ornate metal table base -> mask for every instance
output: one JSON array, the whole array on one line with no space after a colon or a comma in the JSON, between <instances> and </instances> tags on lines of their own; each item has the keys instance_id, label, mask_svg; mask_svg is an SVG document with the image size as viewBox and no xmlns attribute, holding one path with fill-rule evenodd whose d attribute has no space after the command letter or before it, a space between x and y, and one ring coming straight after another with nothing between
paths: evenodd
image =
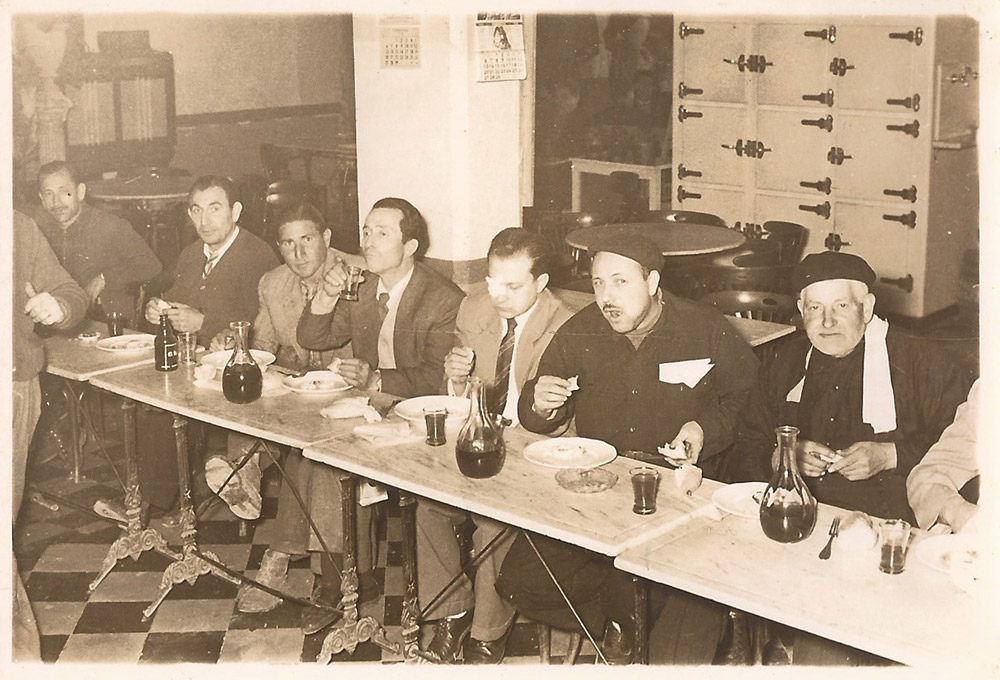
<instances>
[{"instance_id":1,"label":"ornate metal table base","mask_svg":"<svg viewBox=\"0 0 1000 680\"><path fill-rule=\"evenodd\" d=\"M356 523L356 478L352 475L344 473L340 478L342 505L343 537L343 571L341 581L342 603L344 614L343 619L335 625L324 640L316 662L327 665L333 655L345 650L352 655L358 644L370 640L386 651L397 654L400 652L400 644L388 642L383 626L370 615L359 619L357 604L359 583L355 558L357 546Z\"/></svg>"}]
</instances>

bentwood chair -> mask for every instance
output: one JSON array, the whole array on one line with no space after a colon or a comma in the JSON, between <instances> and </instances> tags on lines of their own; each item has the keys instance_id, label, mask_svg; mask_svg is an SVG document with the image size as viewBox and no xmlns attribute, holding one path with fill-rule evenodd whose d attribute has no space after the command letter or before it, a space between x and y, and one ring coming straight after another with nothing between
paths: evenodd
<instances>
[{"instance_id":1,"label":"bentwood chair","mask_svg":"<svg viewBox=\"0 0 1000 680\"><path fill-rule=\"evenodd\" d=\"M566 283L586 273L588 262L586 254L571 247L565 242L566 234L577 228L597 225L610 224L611 220L603 214L579 212L544 210L533 207L524 207L522 214L522 227L539 236L546 242L553 257L551 277L554 285Z\"/></svg>"},{"instance_id":2,"label":"bentwood chair","mask_svg":"<svg viewBox=\"0 0 1000 680\"><path fill-rule=\"evenodd\" d=\"M768 221L761 226L760 239L777 243L779 252L778 259L780 264L795 264L801 260L805 245L805 241L808 233L805 227L799 224L782 221Z\"/></svg>"},{"instance_id":3,"label":"bentwood chair","mask_svg":"<svg viewBox=\"0 0 1000 680\"><path fill-rule=\"evenodd\" d=\"M791 324L795 322L798 312L795 298L789 295L759 291L741 290L723 290L704 294L698 299L702 302L711 305L723 314L737 317Z\"/></svg>"}]
</instances>

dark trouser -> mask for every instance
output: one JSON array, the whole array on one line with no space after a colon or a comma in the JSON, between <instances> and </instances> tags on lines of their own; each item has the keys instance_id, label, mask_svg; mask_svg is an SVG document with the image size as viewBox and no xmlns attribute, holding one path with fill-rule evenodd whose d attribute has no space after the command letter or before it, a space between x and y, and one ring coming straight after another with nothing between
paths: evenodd
<instances>
[{"instance_id":1,"label":"dark trouser","mask_svg":"<svg viewBox=\"0 0 1000 680\"><path fill-rule=\"evenodd\" d=\"M161 510L169 510L176 500L179 488L179 483L175 437L173 427L173 414L140 404L136 412L136 436L140 489L142 500ZM189 454L194 447L190 446L192 430L189 426ZM192 465L190 470L198 470L197 466Z\"/></svg>"},{"instance_id":2,"label":"dark trouser","mask_svg":"<svg viewBox=\"0 0 1000 680\"><path fill-rule=\"evenodd\" d=\"M29 444L40 414L41 402L38 378L12 382L12 492L12 519L16 520L23 496ZM21 578L16 559L12 554L13 594L12 629L12 657L14 661L37 661L41 660L39 630Z\"/></svg>"},{"instance_id":3,"label":"dark trouser","mask_svg":"<svg viewBox=\"0 0 1000 680\"><path fill-rule=\"evenodd\" d=\"M633 629L634 593L631 575L613 568L613 559L533 534L532 539L590 632L598 640L603 631L607 618ZM725 629L727 609L718 604L681 591L654 586L659 591L651 594L651 612L665 596L665 602L649 634L649 661L653 664L711 664ZM501 568L496 587L497 591L526 616L564 630L579 630L579 625L523 534L515 539Z\"/></svg>"},{"instance_id":4,"label":"dark trouser","mask_svg":"<svg viewBox=\"0 0 1000 680\"><path fill-rule=\"evenodd\" d=\"M589 631L596 637L601 636L607 618L623 623L631 623L634 603L631 576L614 568L612 559L557 541L532 534L533 541ZM522 533L513 542L501 568L496 585L496 590L526 616L560 629L579 630L578 623L525 537Z\"/></svg>"}]
</instances>

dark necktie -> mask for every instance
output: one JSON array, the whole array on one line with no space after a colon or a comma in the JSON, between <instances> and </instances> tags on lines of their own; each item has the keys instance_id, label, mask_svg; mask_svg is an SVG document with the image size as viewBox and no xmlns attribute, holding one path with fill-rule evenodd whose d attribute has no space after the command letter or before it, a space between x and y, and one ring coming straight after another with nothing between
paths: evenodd
<instances>
[{"instance_id":1,"label":"dark necktie","mask_svg":"<svg viewBox=\"0 0 1000 680\"><path fill-rule=\"evenodd\" d=\"M219 257L218 255L213 255L206 258L206 262L203 271L203 278L207 278L207 277L211 272L214 268L218 261Z\"/></svg>"},{"instance_id":2,"label":"dark necktie","mask_svg":"<svg viewBox=\"0 0 1000 680\"><path fill-rule=\"evenodd\" d=\"M377 311L380 321L380 328L382 323L383 324L388 313L388 305L389 295L386 291L378 295L377 302Z\"/></svg>"},{"instance_id":3,"label":"dark necktie","mask_svg":"<svg viewBox=\"0 0 1000 680\"><path fill-rule=\"evenodd\" d=\"M496 378L494 384L494 392L491 407L491 413L502 414L506 406L508 391L509 378L515 343L515 337L516 319L512 318L507 320L507 330L501 341L496 366Z\"/></svg>"}]
</instances>

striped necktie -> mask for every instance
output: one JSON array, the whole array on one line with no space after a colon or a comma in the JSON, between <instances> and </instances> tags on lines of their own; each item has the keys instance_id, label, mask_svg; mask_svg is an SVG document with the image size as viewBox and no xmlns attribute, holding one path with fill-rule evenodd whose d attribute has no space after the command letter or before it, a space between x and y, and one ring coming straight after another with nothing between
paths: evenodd
<instances>
[{"instance_id":1,"label":"striped necktie","mask_svg":"<svg viewBox=\"0 0 1000 680\"><path fill-rule=\"evenodd\" d=\"M203 279L208 277L211 272L214 268L220 258L220 256L216 254L206 258L206 261L203 272Z\"/></svg>"},{"instance_id":2,"label":"striped necktie","mask_svg":"<svg viewBox=\"0 0 1000 680\"><path fill-rule=\"evenodd\" d=\"M377 302L377 311L380 321L380 326L385 320L388 314L388 307L389 295L386 291L378 295Z\"/></svg>"},{"instance_id":3,"label":"striped necktie","mask_svg":"<svg viewBox=\"0 0 1000 680\"><path fill-rule=\"evenodd\" d=\"M507 319L507 330L500 343L496 367L496 376L493 388L493 397L491 401L491 413L502 414L506 406L507 400L509 379L515 344L515 330L517 323L515 318Z\"/></svg>"}]
</instances>

